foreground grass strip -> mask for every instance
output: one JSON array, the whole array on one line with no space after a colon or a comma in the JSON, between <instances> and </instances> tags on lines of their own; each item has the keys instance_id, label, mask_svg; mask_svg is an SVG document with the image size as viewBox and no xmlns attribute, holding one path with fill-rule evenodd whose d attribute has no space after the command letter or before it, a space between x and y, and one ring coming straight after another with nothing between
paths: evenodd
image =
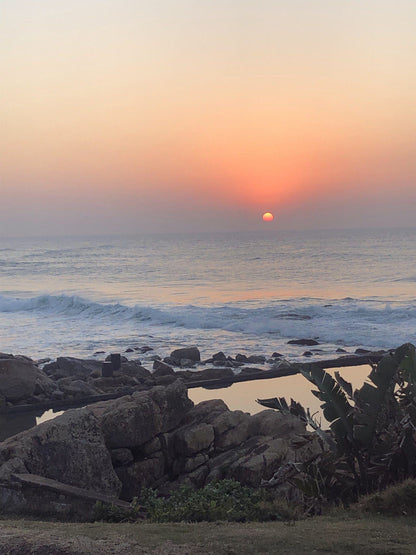
<instances>
[{"instance_id":1,"label":"foreground grass strip","mask_svg":"<svg viewBox=\"0 0 416 555\"><path fill-rule=\"evenodd\" d=\"M43 538L52 536L54 541L75 549L80 553L84 544L86 552L117 553L191 554L242 555L256 553L302 554L312 553L363 554L409 554L416 553L416 540L414 532L416 521L416 517L362 517L345 515L344 517L319 517L297 522L292 525L279 522L273 523L249 523L149 524L145 523L129 524L87 523L89 524L60 523L20 520L0 520L1 543L13 534L35 540L38 534ZM81 543L74 543L76 538L83 538Z\"/></svg>"}]
</instances>

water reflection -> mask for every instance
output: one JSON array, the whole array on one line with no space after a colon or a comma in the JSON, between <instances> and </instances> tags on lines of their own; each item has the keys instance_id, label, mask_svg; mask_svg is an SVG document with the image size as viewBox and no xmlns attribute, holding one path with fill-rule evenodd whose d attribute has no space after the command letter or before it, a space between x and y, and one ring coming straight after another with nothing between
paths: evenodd
<instances>
[{"instance_id":1,"label":"water reflection","mask_svg":"<svg viewBox=\"0 0 416 555\"><path fill-rule=\"evenodd\" d=\"M305 408L309 408L312 413L320 413L320 401L311 393L312 385L302 375L295 375L263 380L256 380L234 384L228 388L214 389L195 388L188 390L188 394L192 401L196 404L202 401L221 398L231 410L240 410L254 414L265 409L256 402L256 398L285 397L288 401L292 398L302 404ZM29 412L18 414L0 414L0 442L20 432L33 427L36 425L59 416L63 411L55 412L51 409L42 413L36 412ZM338 369L343 378L352 383L353 389L361 387L371 370L369 365L347 367ZM327 370L333 375L335 370Z\"/></svg>"},{"instance_id":2,"label":"water reflection","mask_svg":"<svg viewBox=\"0 0 416 555\"><path fill-rule=\"evenodd\" d=\"M18 414L0 414L0 441L4 441L6 439L23 431L31 428L42 422L52 419L64 413L61 411L55 412L51 409L40 414L39 411L30 412L26 412Z\"/></svg>"},{"instance_id":3,"label":"water reflection","mask_svg":"<svg viewBox=\"0 0 416 555\"><path fill-rule=\"evenodd\" d=\"M309 408L312 414L316 412L321 413L320 408L321 402L310 392L313 387L302 375L297 375L261 380L237 383L225 389L209 390L202 388L196 388L188 391L189 396L195 404L209 399L222 399L231 410L240 410L254 414L261 411L265 408L257 403L256 399L276 397L285 397L288 402L292 398L302 404L305 408ZM360 388L372 369L368 364L363 366L347 367L338 369L341 376L346 380L352 383L353 389ZM334 375L335 370L329 369L328 373Z\"/></svg>"}]
</instances>

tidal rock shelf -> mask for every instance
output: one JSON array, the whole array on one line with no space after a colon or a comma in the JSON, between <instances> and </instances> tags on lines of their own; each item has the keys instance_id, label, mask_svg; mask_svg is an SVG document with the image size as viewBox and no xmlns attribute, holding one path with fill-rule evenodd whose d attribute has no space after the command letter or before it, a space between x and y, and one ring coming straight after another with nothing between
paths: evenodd
<instances>
[{"instance_id":1,"label":"tidal rock shelf","mask_svg":"<svg viewBox=\"0 0 416 555\"><path fill-rule=\"evenodd\" d=\"M238 368L223 367L217 364L223 360L213 358L217 365L199 370L176 369L164 362L154 360L152 373L137 361L122 360L120 368L109 377L102 377L101 372L102 363L95 360L85 360L68 357L58 357L57 361L46 365L41 370L30 358L11 355L1 355L0 360L0 414L10 415L31 412L41 415L45 411L50 409L58 411L122 397L140 391L145 391L156 385L168 385L179 378L183 380L187 388L197 388L218 389L228 387L235 383L289 376L299 373L302 367L310 366L311 362L291 364L285 360L276 360L266 369L248 366L242 362ZM385 351L346 355L334 359L314 361L313 363L325 369L377 363L384 355ZM196 357L195 348L192 348L191 354Z\"/></svg>"}]
</instances>

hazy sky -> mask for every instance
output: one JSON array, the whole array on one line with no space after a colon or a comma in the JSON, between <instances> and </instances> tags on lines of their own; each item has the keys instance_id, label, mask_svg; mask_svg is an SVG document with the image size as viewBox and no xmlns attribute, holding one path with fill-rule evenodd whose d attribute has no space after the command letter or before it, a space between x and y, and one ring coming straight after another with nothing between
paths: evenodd
<instances>
[{"instance_id":1,"label":"hazy sky","mask_svg":"<svg viewBox=\"0 0 416 555\"><path fill-rule=\"evenodd\" d=\"M0 234L5 235L161 231L244 230L249 229L411 226L416 224L416 0L0 0ZM267 210L276 215L274 223L263 223L260 215Z\"/></svg>"}]
</instances>

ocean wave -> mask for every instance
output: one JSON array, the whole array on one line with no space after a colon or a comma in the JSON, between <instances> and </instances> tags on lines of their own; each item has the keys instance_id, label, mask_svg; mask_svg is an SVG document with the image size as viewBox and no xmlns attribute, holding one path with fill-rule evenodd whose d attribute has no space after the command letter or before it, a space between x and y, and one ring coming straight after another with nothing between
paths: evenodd
<instances>
[{"instance_id":1,"label":"ocean wave","mask_svg":"<svg viewBox=\"0 0 416 555\"><path fill-rule=\"evenodd\" d=\"M174 305L160 307L143 305L128 306L120 303L101 303L77 296L63 295L45 295L29 298L16 298L3 295L0 299L0 313L13 313L22 312L37 315L48 315L56 318L77 320L94 325L99 323L111 326L123 323L133 330L142 325L154 327L184 328L190 330L218 330L253 335L273 335L277 338L314 337L323 342L342 344L364 344L383 347L393 346L400 341L415 341L416 319L416 305L402 302L387 302L373 298L366 300L347 298L330 300L326 299L300 298L270 301L256 306L240 302L214 306Z\"/></svg>"}]
</instances>

